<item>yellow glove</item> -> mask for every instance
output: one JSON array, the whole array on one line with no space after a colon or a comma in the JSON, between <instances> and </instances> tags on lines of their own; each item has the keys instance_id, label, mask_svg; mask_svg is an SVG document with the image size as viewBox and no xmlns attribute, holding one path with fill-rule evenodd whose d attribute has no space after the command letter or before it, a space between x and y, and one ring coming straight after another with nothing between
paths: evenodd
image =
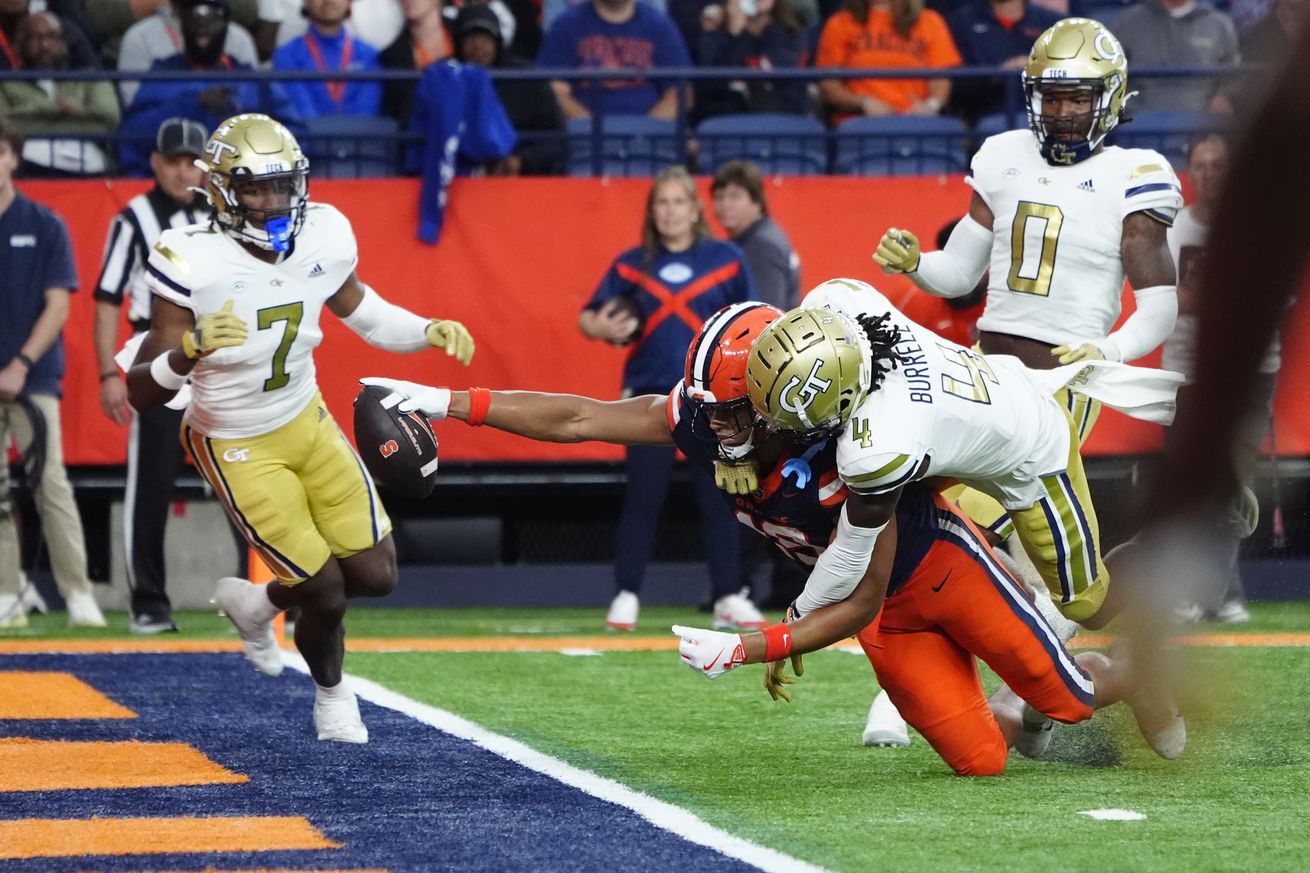
<instances>
[{"instance_id":1,"label":"yellow glove","mask_svg":"<svg viewBox=\"0 0 1310 873\"><path fill-rule=\"evenodd\" d=\"M765 664L764 687L775 701L781 699L788 703L792 702L792 694L785 686L795 684L796 679L785 674L786 659ZM804 670L801 654L795 654L790 657L793 671L796 677L803 676Z\"/></svg>"},{"instance_id":2,"label":"yellow glove","mask_svg":"<svg viewBox=\"0 0 1310 873\"><path fill-rule=\"evenodd\" d=\"M467 329L459 321L432 319L425 330L425 338L429 345L444 350L464 365L468 365L474 353L474 341Z\"/></svg>"},{"instance_id":3,"label":"yellow glove","mask_svg":"<svg viewBox=\"0 0 1310 873\"><path fill-rule=\"evenodd\" d=\"M730 495L741 496L746 496L757 490L758 486L757 474L754 462L750 460L735 462L716 460L714 469L715 481L716 485Z\"/></svg>"},{"instance_id":4,"label":"yellow glove","mask_svg":"<svg viewBox=\"0 0 1310 873\"><path fill-rule=\"evenodd\" d=\"M913 272L918 269L921 253L919 243L916 236L907 230L891 228L883 235L872 258L882 269L888 275Z\"/></svg>"},{"instance_id":5,"label":"yellow glove","mask_svg":"<svg viewBox=\"0 0 1310 873\"><path fill-rule=\"evenodd\" d=\"M1051 354L1057 357L1059 365L1065 365L1081 361L1098 360L1104 360L1104 353L1093 343L1084 343L1075 347L1066 345L1053 348Z\"/></svg>"},{"instance_id":6,"label":"yellow glove","mask_svg":"<svg viewBox=\"0 0 1310 873\"><path fill-rule=\"evenodd\" d=\"M185 355L191 360L207 356L218 349L243 345L247 339L248 331L245 321L233 311L233 301L229 298L219 311L204 314L197 319L195 328L183 334L181 345Z\"/></svg>"}]
</instances>

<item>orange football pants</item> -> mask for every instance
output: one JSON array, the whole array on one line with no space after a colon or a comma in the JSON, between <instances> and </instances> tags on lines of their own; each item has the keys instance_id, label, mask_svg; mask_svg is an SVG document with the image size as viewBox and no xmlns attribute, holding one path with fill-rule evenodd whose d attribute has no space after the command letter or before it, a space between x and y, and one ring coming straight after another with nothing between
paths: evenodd
<instances>
[{"instance_id":1,"label":"orange football pants","mask_svg":"<svg viewBox=\"0 0 1310 873\"><path fill-rule=\"evenodd\" d=\"M1014 692L1048 717L1067 724L1089 719L1095 706L1091 678L1078 666L1017 581L1005 569L973 523L957 507L936 496L938 538L906 584L886 601L878 616L858 637L883 687L908 723L915 727L958 775L995 775L1005 770L1007 745L986 700L975 657L987 663Z\"/></svg>"}]
</instances>

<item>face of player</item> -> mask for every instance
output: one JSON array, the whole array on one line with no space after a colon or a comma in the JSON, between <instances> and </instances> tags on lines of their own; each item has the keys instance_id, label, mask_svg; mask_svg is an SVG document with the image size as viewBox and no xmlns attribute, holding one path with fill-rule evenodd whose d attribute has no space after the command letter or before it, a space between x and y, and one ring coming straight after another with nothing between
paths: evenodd
<instances>
[{"instance_id":1,"label":"face of player","mask_svg":"<svg viewBox=\"0 0 1310 873\"><path fill-rule=\"evenodd\" d=\"M661 183L655 194L652 208L655 227L663 243L672 250L677 251L687 248L694 239L694 227L700 213L695 202L684 186L678 180L670 180Z\"/></svg>"},{"instance_id":2,"label":"face of player","mask_svg":"<svg viewBox=\"0 0 1310 873\"><path fill-rule=\"evenodd\" d=\"M349 15L350 9L350 0L305 0L304 5L305 15L312 23L321 27L334 27L343 23Z\"/></svg>"},{"instance_id":3,"label":"face of player","mask_svg":"<svg viewBox=\"0 0 1310 873\"><path fill-rule=\"evenodd\" d=\"M1222 139L1216 138L1209 138L1198 143L1193 150L1188 165L1188 172L1194 191L1196 203L1212 207L1218 197L1228 166L1228 150Z\"/></svg>"},{"instance_id":4,"label":"face of player","mask_svg":"<svg viewBox=\"0 0 1310 873\"><path fill-rule=\"evenodd\" d=\"M1063 142L1079 142L1090 138L1096 96L1092 90L1084 88L1071 88L1047 87L1041 91L1042 118L1047 136Z\"/></svg>"},{"instance_id":5,"label":"face of player","mask_svg":"<svg viewBox=\"0 0 1310 873\"><path fill-rule=\"evenodd\" d=\"M717 218L730 235L735 236L743 232L762 217L762 208L753 200L746 189L736 184L727 184L714 193L714 207Z\"/></svg>"},{"instance_id":6,"label":"face of player","mask_svg":"<svg viewBox=\"0 0 1310 873\"><path fill-rule=\"evenodd\" d=\"M749 402L710 404L705 408L711 429L720 443L730 447L740 446L750 440L753 434L755 423L753 410Z\"/></svg>"},{"instance_id":7,"label":"face of player","mask_svg":"<svg viewBox=\"0 0 1310 873\"><path fill-rule=\"evenodd\" d=\"M169 157L156 152L151 157L151 166L158 185L165 194L179 205L186 205L195 197L190 188L199 187L203 180L203 171L195 165L197 155L181 154Z\"/></svg>"},{"instance_id":8,"label":"face of player","mask_svg":"<svg viewBox=\"0 0 1310 873\"><path fill-rule=\"evenodd\" d=\"M290 212L295 194L295 181L289 176L253 179L239 179L234 181L234 190L238 203L249 212L247 219L253 226L263 228L269 215L286 214Z\"/></svg>"}]
</instances>

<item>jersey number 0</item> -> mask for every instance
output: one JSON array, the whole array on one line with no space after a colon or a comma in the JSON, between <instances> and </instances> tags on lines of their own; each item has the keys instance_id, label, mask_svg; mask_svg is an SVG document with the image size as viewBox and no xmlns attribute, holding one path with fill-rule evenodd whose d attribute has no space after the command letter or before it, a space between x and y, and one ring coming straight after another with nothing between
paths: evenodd
<instances>
[{"instance_id":1,"label":"jersey number 0","mask_svg":"<svg viewBox=\"0 0 1310 873\"><path fill-rule=\"evenodd\" d=\"M1020 201L1011 227L1011 262L1008 278L1008 288L1015 292L1049 296L1063 214L1060 208L1054 205Z\"/></svg>"}]
</instances>

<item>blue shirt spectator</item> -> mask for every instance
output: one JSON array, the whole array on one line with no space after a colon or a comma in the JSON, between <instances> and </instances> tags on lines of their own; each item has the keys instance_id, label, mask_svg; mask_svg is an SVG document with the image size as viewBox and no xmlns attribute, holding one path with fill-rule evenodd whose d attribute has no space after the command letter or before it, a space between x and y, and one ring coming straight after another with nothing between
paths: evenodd
<instances>
[{"instance_id":1,"label":"blue shirt spectator","mask_svg":"<svg viewBox=\"0 0 1310 873\"><path fill-rule=\"evenodd\" d=\"M176 71L211 70L216 73L216 79L195 81L149 81L142 84L132 104L125 113L120 132L120 169L125 176L150 176L149 155L154 145L156 131L166 118L175 117L196 121L209 130L215 130L223 120L240 113L261 110L260 88L252 81L224 81L221 77L224 72L250 70L248 65L234 61L224 53L213 66L196 66L182 53L153 63L151 71Z\"/></svg>"},{"instance_id":2,"label":"blue shirt spectator","mask_svg":"<svg viewBox=\"0 0 1310 873\"><path fill-rule=\"evenodd\" d=\"M15 192L14 200L0 215L0 238L6 244L0 259L0 361L6 364L16 358L46 307L48 289L76 290L78 282L69 235L62 219L51 210ZM61 382L65 367L62 333L28 371L23 393L61 396Z\"/></svg>"},{"instance_id":3,"label":"blue shirt spectator","mask_svg":"<svg viewBox=\"0 0 1310 873\"><path fill-rule=\"evenodd\" d=\"M1061 15L1026 0L1002 0L998 2L976 0L957 9L947 21L964 64L970 66L1001 67L1011 71L1017 84L1020 70L1026 63L1034 42L1048 28L1061 19ZM973 117L1004 111L1006 91L1000 79L956 79L953 103ZM1013 108L1021 117L1023 113L1021 89L1015 88L1019 100Z\"/></svg>"},{"instance_id":4,"label":"blue shirt spectator","mask_svg":"<svg viewBox=\"0 0 1310 873\"><path fill-rule=\"evenodd\" d=\"M630 68L652 70L662 67L686 67L691 65L686 46L673 23L668 17L635 0L595 0L589 3L573 7L561 15L545 37L537 65L544 68L614 69ZM602 81L554 82L553 86L566 117L577 118L609 114L647 115L672 119L676 114L676 92L674 83L644 76L634 78Z\"/></svg>"},{"instance_id":5,"label":"blue shirt spectator","mask_svg":"<svg viewBox=\"0 0 1310 873\"><path fill-rule=\"evenodd\" d=\"M379 70L378 50L347 33L343 23L350 6L326 3L322 0L310 0L304 5L311 24L305 33L282 46L273 54L272 67L278 71L294 71ZM328 81L281 82L275 88L293 117L302 120L323 115L378 115L381 106L382 86L380 81Z\"/></svg>"}]
</instances>

